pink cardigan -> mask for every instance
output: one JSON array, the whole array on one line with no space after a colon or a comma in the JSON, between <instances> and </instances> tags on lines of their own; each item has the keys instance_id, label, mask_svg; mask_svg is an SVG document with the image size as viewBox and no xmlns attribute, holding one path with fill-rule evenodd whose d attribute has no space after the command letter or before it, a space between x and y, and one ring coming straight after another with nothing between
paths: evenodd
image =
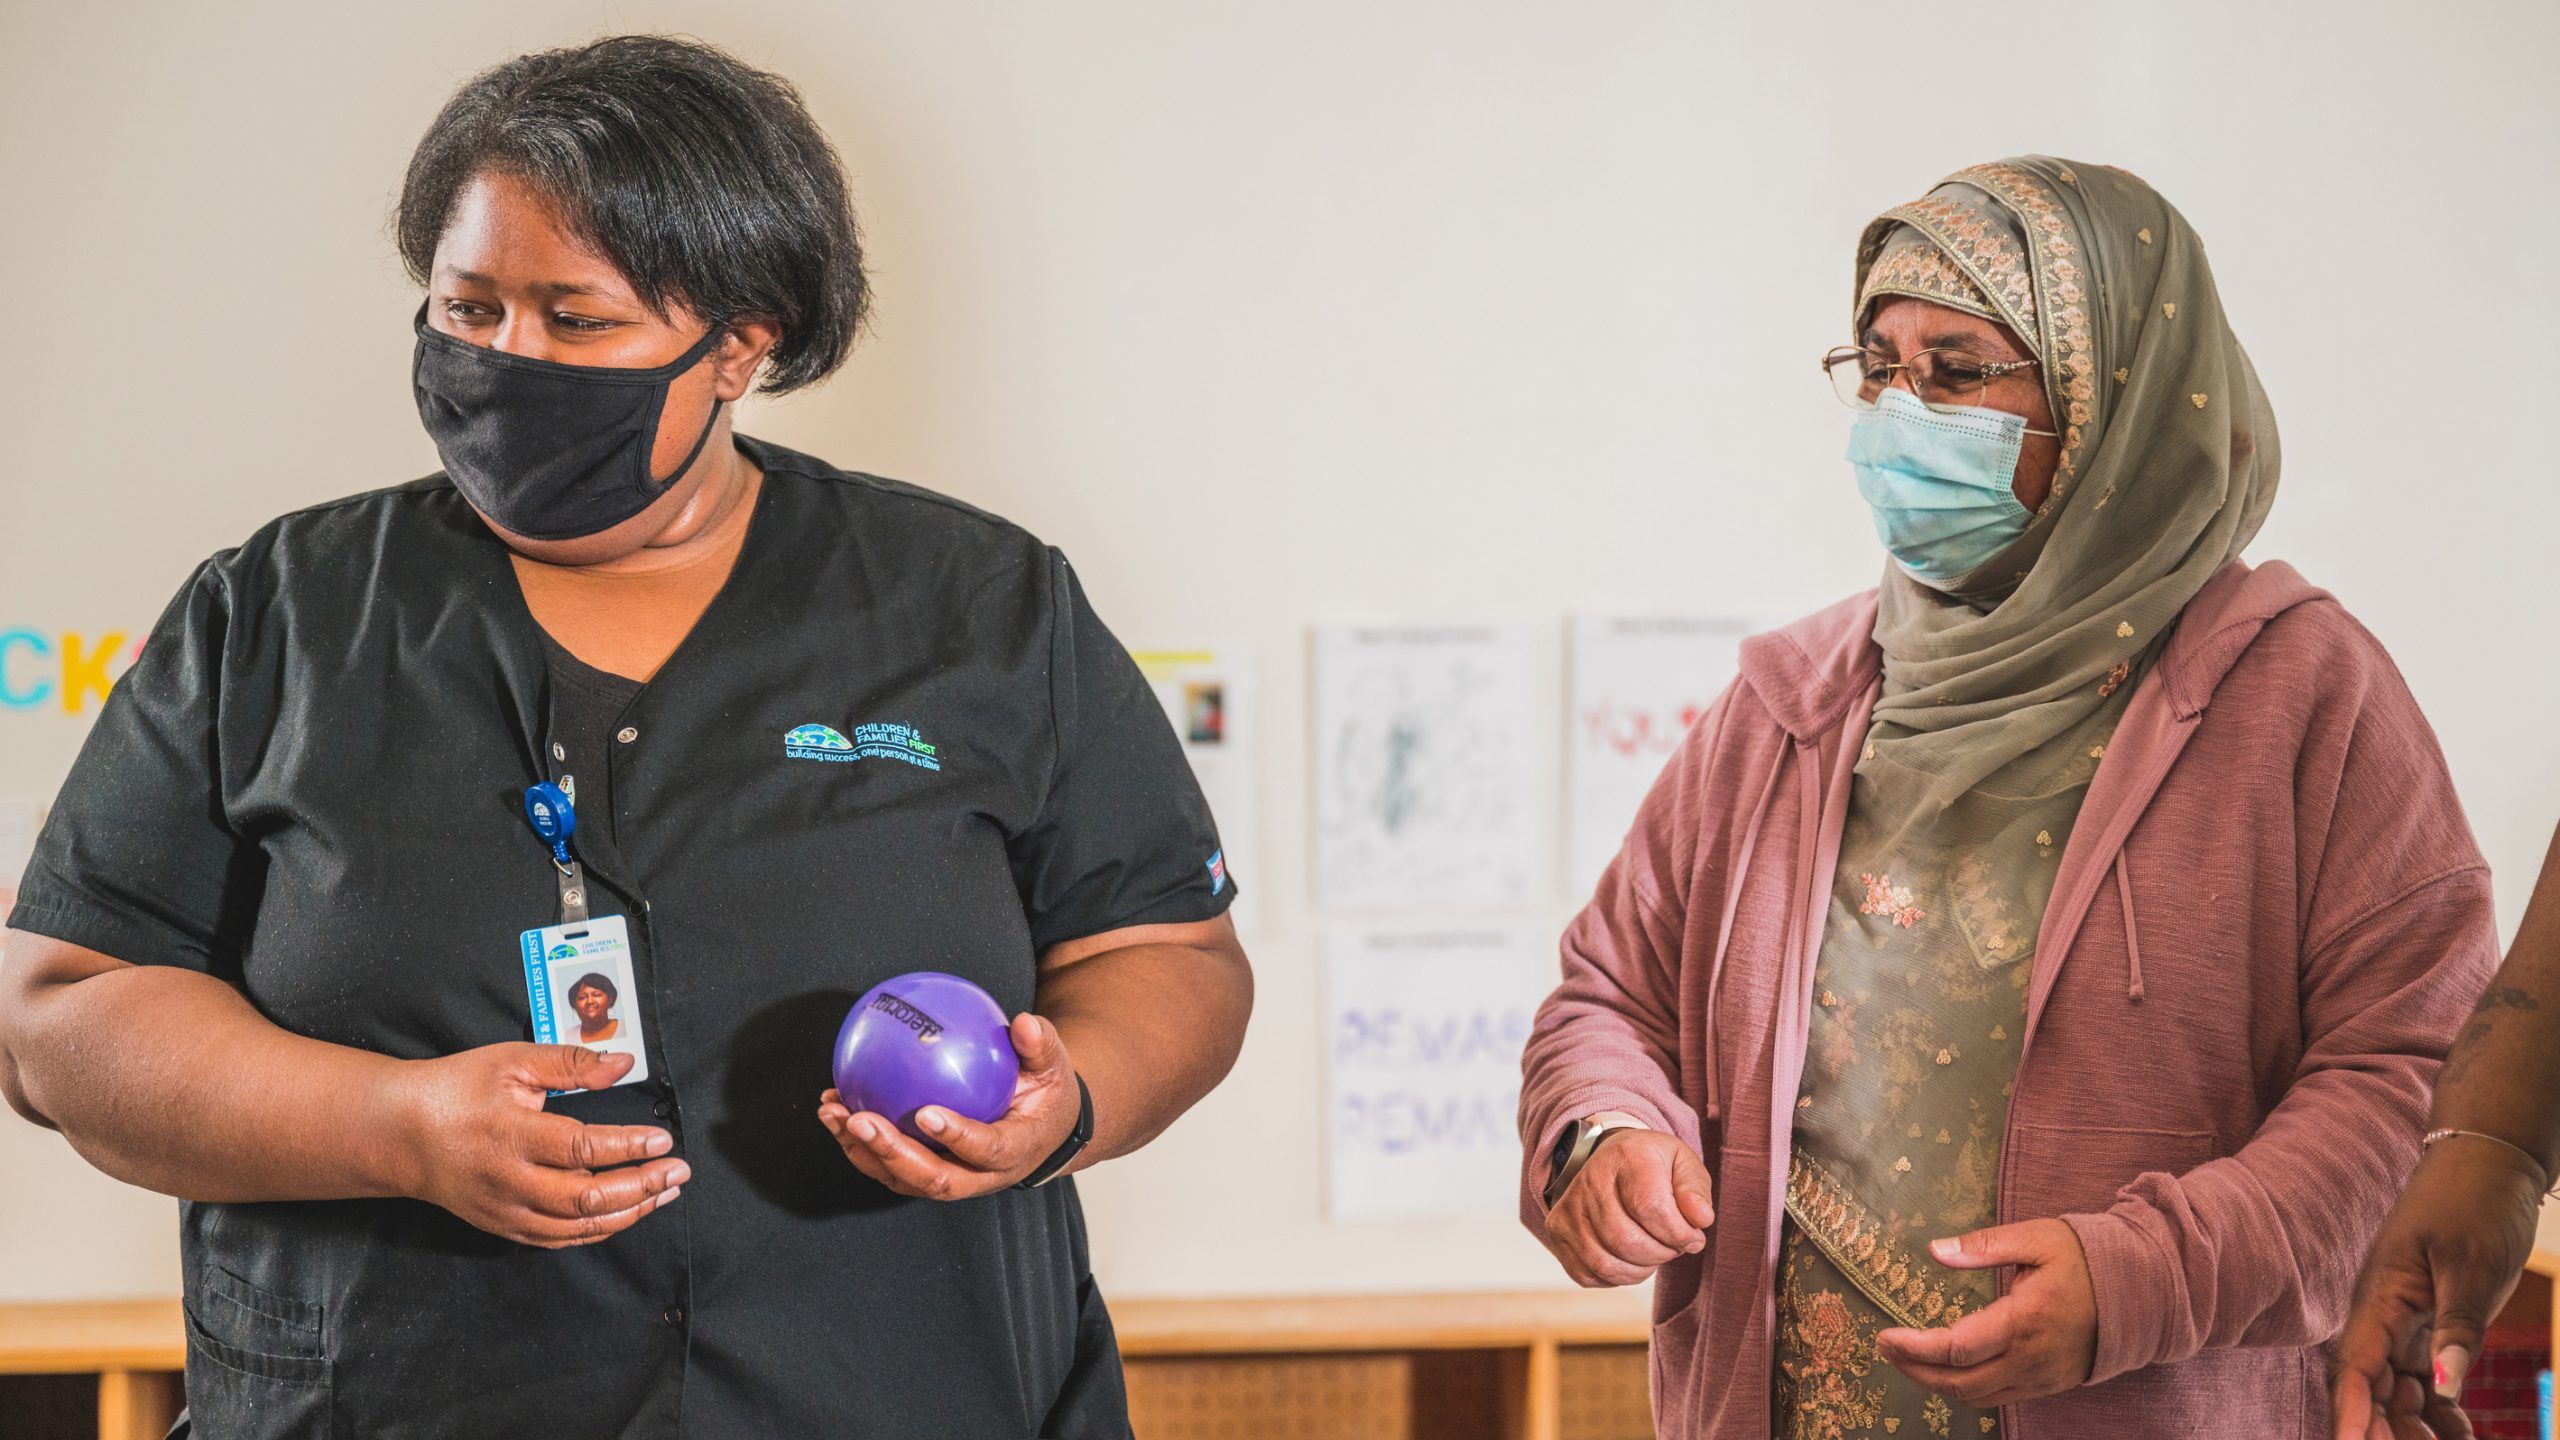
<instances>
[{"instance_id":1,"label":"pink cardigan","mask_svg":"<svg viewBox=\"0 0 2560 1440\"><path fill-rule=\"evenodd\" d=\"M2381 646L2329 596L2282 564L2227 567L2191 603L2108 748L2064 856L2033 962L2025 1046L2004 1137L1996 1201L2001 1221L2060 1215L2075 1229L2089 1261L2100 1322L2090 1385L2005 1410L2011 1440L2132 1435L2312 1436L2325 1433L2325 1354L2368 1240L2413 1163L2433 1074L2497 958L2489 879L2431 731ZM1813 971L1840 841L1851 764L1864 738L1880 675L1872 592L1745 645L1741 677L1697 726L1650 793L1621 852L1563 939L1563 983L1542 1007L1524 1058L1522 1218L1539 1231L1548 1147L1570 1118L1623 1109L1696 1145L1715 1178L1717 1217L1703 1252L1668 1264L1655 1280L1652 1378L1659 1434L1732 1440L1769 1434L1773 1274Z\"/></svg>"}]
</instances>

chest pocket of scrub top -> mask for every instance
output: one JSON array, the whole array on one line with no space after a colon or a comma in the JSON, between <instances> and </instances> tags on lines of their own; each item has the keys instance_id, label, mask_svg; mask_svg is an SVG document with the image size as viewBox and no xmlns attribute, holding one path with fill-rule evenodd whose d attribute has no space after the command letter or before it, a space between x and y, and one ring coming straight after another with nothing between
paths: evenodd
<instances>
[{"instance_id":1,"label":"chest pocket of scrub top","mask_svg":"<svg viewBox=\"0 0 2560 1440\"><path fill-rule=\"evenodd\" d=\"M253 1434L263 1437L327 1437L331 1435L331 1372L324 1313L319 1306L271 1293L213 1264L201 1270L186 1304L188 1362L185 1392L197 1435Z\"/></svg>"}]
</instances>

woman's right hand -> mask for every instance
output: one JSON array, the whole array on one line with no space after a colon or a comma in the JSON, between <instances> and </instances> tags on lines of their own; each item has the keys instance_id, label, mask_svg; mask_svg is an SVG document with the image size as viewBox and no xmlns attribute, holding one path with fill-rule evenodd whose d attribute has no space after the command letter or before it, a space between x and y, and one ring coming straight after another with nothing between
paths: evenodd
<instances>
[{"instance_id":1,"label":"woman's right hand","mask_svg":"<svg viewBox=\"0 0 2560 1440\"><path fill-rule=\"evenodd\" d=\"M1677 1255L1699 1253L1714 1219L1711 1181L1699 1157L1676 1137L1653 1129L1626 1129L1609 1132L1548 1213L1543 1240L1576 1282L1588 1288L1638 1285Z\"/></svg>"},{"instance_id":2,"label":"woman's right hand","mask_svg":"<svg viewBox=\"0 0 2560 1440\"><path fill-rule=\"evenodd\" d=\"M634 1057L573 1046L502 1043L400 1065L395 1082L397 1170L407 1177L403 1193L434 1203L485 1231L528 1245L560 1249L603 1241L676 1199L690 1172L684 1161L668 1157L674 1145L668 1132L658 1127L591 1125L543 1109L548 1090L607 1088L629 1070Z\"/></svg>"}]
</instances>

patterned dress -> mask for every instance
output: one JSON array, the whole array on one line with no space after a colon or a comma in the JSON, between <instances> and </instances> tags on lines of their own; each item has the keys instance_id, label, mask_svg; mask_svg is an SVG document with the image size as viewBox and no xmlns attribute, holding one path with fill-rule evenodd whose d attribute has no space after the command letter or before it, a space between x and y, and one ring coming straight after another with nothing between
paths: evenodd
<instances>
[{"instance_id":1,"label":"patterned dress","mask_svg":"<svg viewBox=\"0 0 2560 1440\"><path fill-rule=\"evenodd\" d=\"M2017 791L1970 794L1925 826L1881 821L1864 801L1871 771L1895 762L1871 743L1860 763L1814 983L1805 1071L1798 1095L1780 1254L1772 1431L1786 1440L1847 1440L1852 1437L1998 1436L1997 1411L1976 1411L1928 1391L1880 1358L1875 1335L1885 1327L1942 1327L1993 1302L1994 1272L1947 1270L1927 1253L1928 1242L1996 1224L1998 1162L2006 1114L2020 1062L2036 934L2072 823L2130 694L2119 680L2089 719L2007 776Z\"/></svg>"},{"instance_id":2,"label":"patterned dress","mask_svg":"<svg viewBox=\"0 0 2560 1440\"><path fill-rule=\"evenodd\" d=\"M1958 923L1925 907L1891 875L1850 874L1835 891L1826 942L1815 972L1816 995L1780 1252L1775 1434L1812 1440L1862 1436L1997 1435L1996 1414L1971 1410L1929 1393L1879 1358L1874 1340L1880 1328L1942 1326L1991 1302L1992 1273L1946 1270L1927 1255L1927 1241L1991 1224L2001 1131L2020 1051L2030 965L2023 959L1986 970L1957 948L1902 945L1923 927ZM1844 1166L1834 1156L1869 1155L1882 1164ZM1871 1194L1852 1177L1873 1171L1881 1182Z\"/></svg>"}]
</instances>

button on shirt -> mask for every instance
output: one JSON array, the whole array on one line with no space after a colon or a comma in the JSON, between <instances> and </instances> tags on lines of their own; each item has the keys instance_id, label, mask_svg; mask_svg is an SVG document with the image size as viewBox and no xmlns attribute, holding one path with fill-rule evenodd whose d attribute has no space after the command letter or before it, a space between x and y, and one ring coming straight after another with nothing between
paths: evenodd
<instances>
[{"instance_id":1,"label":"button on shirt","mask_svg":"<svg viewBox=\"0 0 2560 1440\"><path fill-rule=\"evenodd\" d=\"M612 821L610 743L618 737L624 744L637 739L637 729L617 724L646 686L644 682L598 669L583 661L546 635L544 649L551 689L550 715L555 734L561 737L552 752L560 770L570 776L573 806L581 817L609 827Z\"/></svg>"},{"instance_id":2,"label":"button on shirt","mask_svg":"<svg viewBox=\"0 0 2560 1440\"><path fill-rule=\"evenodd\" d=\"M549 1102L576 1119L666 1126L693 1172L682 1199L601 1245L555 1251L516 1246L417 1200L183 1205L190 1402L202 1435L971 1436L1126 1436L1118 1362L1071 1182L948 1204L897 1197L854 1171L814 1115L836 1029L855 997L893 974L931 968L972 978L1010 1012L1030 1008L1042 948L1111 929L1211 919L1233 900L1210 817L1159 705L1058 554L1015 527L948 499L741 439L767 475L733 576L665 666L614 704L556 673L500 544L441 476L289 515L195 573L103 710L39 842L10 923L139 964L177 965L232 980L273 1023L305 1036L413 1059L531 1036L519 933L557 920L555 871L517 809L527 784L575 773L592 910L627 916L650 1080Z\"/></svg>"}]
</instances>

